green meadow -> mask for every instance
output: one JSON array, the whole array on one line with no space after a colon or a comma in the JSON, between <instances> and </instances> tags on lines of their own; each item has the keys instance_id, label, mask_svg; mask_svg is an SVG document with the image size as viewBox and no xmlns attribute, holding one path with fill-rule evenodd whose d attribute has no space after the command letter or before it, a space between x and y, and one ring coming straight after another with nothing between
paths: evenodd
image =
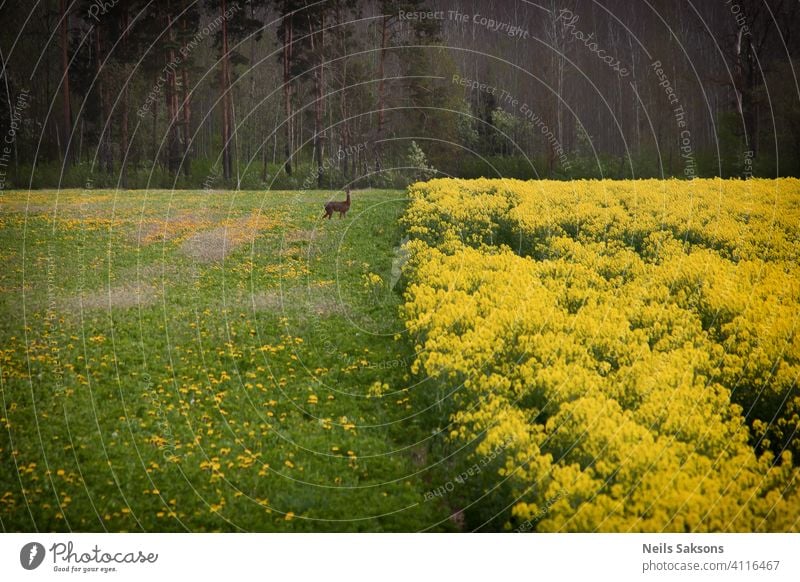
<instances>
[{"instance_id":1,"label":"green meadow","mask_svg":"<svg viewBox=\"0 0 800 582\"><path fill-rule=\"evenodd\" d=\"M0 410L0 525L4 531L378 531L448 530L456 527L443 503L426 502L426 492L441 484L428 457L441 447L445 422L432 397L410 372L414 352L398 313L403 285L400 216L407 205L404 191L356 190L348 217L321 221L323 203L342 194L333 192L107 191L6 192L0 205L0 318L2 398Z\"/></svg>"}]
</instances>

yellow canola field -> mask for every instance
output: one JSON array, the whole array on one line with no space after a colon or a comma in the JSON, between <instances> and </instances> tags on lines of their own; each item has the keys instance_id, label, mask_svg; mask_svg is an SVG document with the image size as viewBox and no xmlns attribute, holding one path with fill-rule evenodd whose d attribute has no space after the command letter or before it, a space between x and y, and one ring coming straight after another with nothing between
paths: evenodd
<instances>
[{"instance_id":1,"label":"yellow canola field","mask_svg":"<svg viewBox=\"0 0 800 582\"><path fill-rule=\"evenodd\" d=\"M413 185L405 223L411 234L404 315L418 351L413 371L430 378L449 407L449 439L452 447L472 450L466 467L479 467L501 449L500 466L492 476L463 480L472 498L493 498L496 516L473 515L473 527L490 518L518 531L800 531L800 433L800 180L537 181L440 179Z\"/></svg>"}]
</instances>

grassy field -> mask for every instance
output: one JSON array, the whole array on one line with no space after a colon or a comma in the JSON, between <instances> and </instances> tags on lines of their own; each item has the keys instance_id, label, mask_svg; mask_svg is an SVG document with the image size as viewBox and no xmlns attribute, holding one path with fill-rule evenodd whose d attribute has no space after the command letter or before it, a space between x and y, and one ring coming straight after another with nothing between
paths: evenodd
<instances>
[{"instance_id":1,"label":"grassy field","mask_svg":"<svg viewBox=\"0 0 800 582\"><path fill-rule=\"evenodd\" d=\"M409 371L414 354L398 317L402 231L397 222L405 207L405 192L358 191L348 218L321 222L322 204L340 192L79 191L6 192L0 205L0 323L2 394L0 413L0 526L5 531L59 530L88 531L407 531L455 528L443 503L425 503L425 493L436 484L427 455L437 446L439 416L423 386L415 385Z\"/></svg>"},{"instance_id":2,"label":"grassy field","mask_svg":"<svg viewBox=\"0 0 800 582\"><path fill-rule=\"evenodd\" d=\"M321 220L323 204L341 192L72 191L10 192L0 199L0 389L0 527L5 531L796 531L800 525L800 393L800 201L798 180L515 181L443 179L414 184L408 191L357 190L346 219Z\"/></svg>"}]
</instances>

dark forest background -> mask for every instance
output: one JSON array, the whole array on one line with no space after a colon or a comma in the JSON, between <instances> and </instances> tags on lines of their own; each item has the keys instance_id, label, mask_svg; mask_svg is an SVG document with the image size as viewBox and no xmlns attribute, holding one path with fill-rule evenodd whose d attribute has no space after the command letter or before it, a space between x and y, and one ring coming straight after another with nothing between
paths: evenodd
<instances>
[{"instance_id":1,"label":"dark forest background","mask_svg":"<svg viewBox=\"0 0 800 582\"><path fill-rule=\"evenodd\" d=\"M796 69L800 39L800 3L794 0L645 1L406 1L332 0L312 1L215 0L0 0L0 167L2 187L162 187L263 189L356 186L398 186L433 175L535 178L746 176L800 175L800 93Z\"/></svg>"}]
</instances>

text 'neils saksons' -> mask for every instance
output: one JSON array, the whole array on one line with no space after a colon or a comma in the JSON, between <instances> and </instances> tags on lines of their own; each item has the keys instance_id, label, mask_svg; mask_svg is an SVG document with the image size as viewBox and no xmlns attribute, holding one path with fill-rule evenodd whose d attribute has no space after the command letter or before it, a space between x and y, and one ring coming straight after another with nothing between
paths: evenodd
<instances>
[{"instance_id":1,"label":"text 'neils saksons'","mask_svg":"<svg viewBox=\"0 0 800 582\"><path fill-rule=\"evenodd\" d=\"M713 553L720 554L724 553L724 549L722 545L712 545L678 544L673 545L662 542L658 544L643 544L643 553L657 553L661 554L672 553L684 554L693 553Z\"/></svg>"}]
</instances>

